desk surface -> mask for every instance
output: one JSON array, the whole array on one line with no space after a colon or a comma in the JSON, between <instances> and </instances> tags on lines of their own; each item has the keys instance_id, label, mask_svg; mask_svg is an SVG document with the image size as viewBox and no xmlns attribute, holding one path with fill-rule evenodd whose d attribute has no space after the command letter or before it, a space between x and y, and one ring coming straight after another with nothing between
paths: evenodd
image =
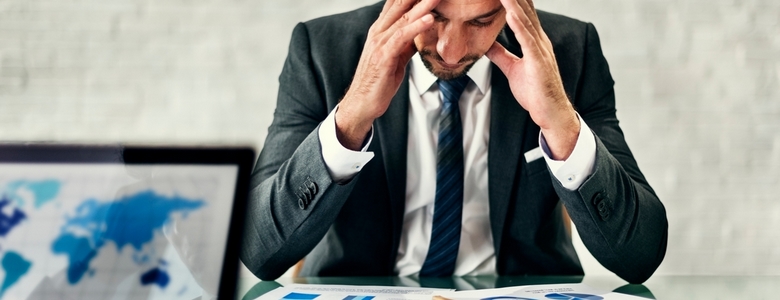
<instances>
[{"instance_id":1,"label":"desk surface","mask_svg":"<svg viewBox=\"0 0 780 300\"><path fill-rule=\"evenodd\" d=\"M389 277L319 277L297 278L282 278L276 281L270 281L260 282L255 285L245 294L243 299L253 299L277 287L294 283L325 284L404 286L417 286L447 288L454 288L458 290L465 290L524 285L582 282L598 289L615 291L649 298L664 299L759 299L775 298L780 294L780 277L766 276L654 276L642 285L631 285L614 276L557 276L503 277L488 276L484 277L460 277L426 280L422 282L409 278Z\"/></svg>"}]
</instances>

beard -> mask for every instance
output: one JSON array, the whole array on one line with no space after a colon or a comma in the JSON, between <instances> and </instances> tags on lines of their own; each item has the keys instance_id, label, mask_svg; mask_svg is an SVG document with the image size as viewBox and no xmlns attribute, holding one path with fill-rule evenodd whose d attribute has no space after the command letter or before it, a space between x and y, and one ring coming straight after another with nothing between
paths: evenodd
<instances>
[{"instance_id":1,"label":"beard","mask_svg":"<svg viewBox=\"0 0 780 300\"><path fill-rule=\"evenodd\" d=\"M438 62L443 63L444 61L438 53L424 49L422 50L418 50L422 61L425 67L436 77L443 80L451 80L463 76L472 68L474 64L482 55L470 54L465 55L457 64L464 64L461 70L454 70L441 68L437 69L430 60L435 60Z\"/></svg>"}]
</instances>

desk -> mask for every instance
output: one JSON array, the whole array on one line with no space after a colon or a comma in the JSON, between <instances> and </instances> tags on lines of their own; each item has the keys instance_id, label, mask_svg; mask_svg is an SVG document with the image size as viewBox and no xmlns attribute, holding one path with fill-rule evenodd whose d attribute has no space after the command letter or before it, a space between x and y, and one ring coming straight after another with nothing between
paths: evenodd
<instances>
[{"instance_id":1,"label":"desk","mask_svg":"<svg viewBox=\"0 0 780 300\"><path fill-rule=\"evenodd\" d=\"M642 285L630 285L615 276L539 276L519 277L511 276L497 277L493 276L479 277L459 277L418 282L410 278L388 277L319 277L297 278L281 278L276 281L266 281L257 283L244 295L243 299L253 299L277 287L294 283L323 284L402 286L419 286L445 288L454 288L460 290L479 289L523 285L563 283L574 283L581 282L602 290L608 290L650 298L661 299L763 299L776 298L780 293L780 277L772 276L665 276L653 276Z\"/></svg>"}]
</instances>

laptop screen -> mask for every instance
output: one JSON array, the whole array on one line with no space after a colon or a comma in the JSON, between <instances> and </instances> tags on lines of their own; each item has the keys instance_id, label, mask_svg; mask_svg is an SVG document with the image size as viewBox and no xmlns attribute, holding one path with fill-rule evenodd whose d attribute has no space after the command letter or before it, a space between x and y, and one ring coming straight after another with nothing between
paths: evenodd
<instances>
[{"instance_id":1,"label":"laptop screen","mask_svg":"<svg viewBox=\"0 0 780 300\"><path fill-rule=\"evenodd\" d=\"M34 146L34 151L18 152L24 146L0 146L0 274L4 274L0 288L0 299L192 299L231 298L234 292L240 231L246 197L248 174L254 154L248 149L177 149L90 147L48 147Z\"/></svg>"}]
</instances>

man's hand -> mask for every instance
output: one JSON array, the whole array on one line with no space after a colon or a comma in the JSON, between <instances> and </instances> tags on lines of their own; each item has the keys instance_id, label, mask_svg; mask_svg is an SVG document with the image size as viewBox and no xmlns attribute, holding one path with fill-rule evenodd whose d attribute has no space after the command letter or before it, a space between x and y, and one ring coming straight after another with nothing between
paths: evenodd
<instances>
[{"instance_id":1,"label":"man's hand","mask_svg":"<svg viewBox=\"0 0 780 300\"><path fill-rule=\"evenodd\" d=\"M369 30L366 43L358 64L355 76L346 95L340 104L335 116L337 136L342 145L353 150L359 150L374 120L384 114L388 107L393 96L397 91L404 77L405 67L415 52L413 40L418 34L430 28L433 23L433 18L430 12L441 0L388 0L378 18Z\"/></svg>"},{"instance_id":2,"label":"man's hand","mask_svg":"<svg viewBox=\"0 0 780 300\"><path fill-rule=\"evenodd\" d=\"M522 48L523 58L519 58L507 50L496 41L486 54L502 71L507 77L514 96L521 106L528 111L534 122L539 125L550 149L553 159L564 160L571 154L576 143L580 128L579 121L574 110L565 93L551 42L541 27L532 0L500 0L506 11L507 23L514 33Z\"/></svg>"}]
</instances>

